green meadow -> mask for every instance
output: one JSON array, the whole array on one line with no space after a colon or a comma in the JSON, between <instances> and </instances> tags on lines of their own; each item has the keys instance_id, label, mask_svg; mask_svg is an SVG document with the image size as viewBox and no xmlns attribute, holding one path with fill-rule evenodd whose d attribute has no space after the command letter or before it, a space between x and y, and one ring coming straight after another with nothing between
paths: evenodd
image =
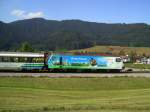
<instances>
[{"instance_id":1,"label":"green meadow","mask_svg":"<svg viewBox=\"0 0 150 112\"><path fill-rule=\"evenodd\" d=\"M142 78L124 77L102 78L59 78L37 77L36 78L30 77L0 77L0 111L3 112L150 112L150 78Z\"/></svg>"}]
</instances>

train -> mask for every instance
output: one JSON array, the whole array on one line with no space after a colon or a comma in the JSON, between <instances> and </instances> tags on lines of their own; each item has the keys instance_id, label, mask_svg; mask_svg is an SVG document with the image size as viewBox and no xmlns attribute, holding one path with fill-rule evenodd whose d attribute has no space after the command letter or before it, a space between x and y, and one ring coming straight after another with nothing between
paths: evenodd
<instances>
[{"instance_id":1,"label":"train","mask_svg":"<svg viewBox=\"0 0 150 112\"><path fill-rule=\"evenodd\" d=\"M51 53L39 53L21 52L0 52L0 70L3 71L44 71L50 71L48 72L55 71L61 71L80 70L100 70L111 71L120 72L124 69L124 65L122 60L120 57L112 56L104 56L80 55L67 54Z\"/></svg>"}]
</instances>

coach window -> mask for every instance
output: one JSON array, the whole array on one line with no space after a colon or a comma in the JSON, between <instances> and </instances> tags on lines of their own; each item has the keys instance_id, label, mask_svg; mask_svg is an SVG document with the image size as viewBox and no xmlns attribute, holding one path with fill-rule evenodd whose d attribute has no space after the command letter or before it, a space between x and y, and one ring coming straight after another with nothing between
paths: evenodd
<instances>
[{"instance_id":1,"label":"coach window","mask_svg":"<svg viewBox=\"0 0 150 112\"><path fill-rule=\"evenodd\" d=\"M25 62L26 59L23 57L19 57L19 62Z\"/></svg>"},{"instance_id":2,"label":"coach window","mask_svg":"<svg viewBox=\"0 0 150 112\"><path fill-rule=\"evenodd\" d=\"M10 57L10 62L15 62L14 57Z\"/></svg>"},{"instance_id":3,"label":"coach window","mask_svg":"<svg viewBox=\"0 0 150 112\"><path fill-rule=\"evenodd\" d=\"M2 57L0 57L0 62L4 62L2 60Z\"/></svg>"},{"instance_id":4,"label":"coach window","mask_svg":"<svg viewBox=\"0 0 150 112\"><path fill-rule=\"evenodd\" d=\"M37 58L37 63L44 63L44 58Z\"/></svg>"},{"instance_id":5,"label":"coach window","mask_svg":"<svg viewBox=\"0 0 150 112\"><path fill-rule=\"evenodd\" d=\"M24 57L24 62L27 63L31 63L32 61L33 60L29 57Z\"/></svg>"},{"instance_id":6,"label":"coach window","mask_svg":"<svg viewBox=\"0 0 150 112\"><path fill-rule=\"evenodd\" d=\"M3 57L3 62L10 62L10 57Z\"/></svg>"},{"instance_id":7,"label":"coach window","mask_svg":"<svg viewBox=\"0 0 150 112\"><path fill-rule=\"evenodd\" d=\"M14 62L19 62L19 61L18 57L14 57Z\"/></svg>"},{"instance_id":8,"label":"coach window","mask_svg":"<svg viewBox=\"0 0 150 112\"><path fill-rule=\"evenodd\" d=\"M41 57L37 58L33 58L32 61L34 63L44 63L44 58L39 58Z\"/></svg>"}]
</instances>

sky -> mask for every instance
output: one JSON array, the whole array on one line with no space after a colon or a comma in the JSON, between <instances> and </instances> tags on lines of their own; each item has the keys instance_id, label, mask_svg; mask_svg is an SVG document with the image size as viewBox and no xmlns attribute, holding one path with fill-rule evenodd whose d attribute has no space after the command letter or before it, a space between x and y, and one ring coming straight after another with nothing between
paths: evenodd
<instances>
[{"instance_id":1,"label":"sky","mask_svg":"<svg viewBox=\"0 0 150 112\"><path fill-rule=\"evenodd\" d=\"M7 23L18 20L34 18L40 17L43 18L50 20L59 20L78 19L86 21L96 22L105 23L145 23L150 24L150 0L0 0L0 21Z\"/></svg>"}]
</instances>

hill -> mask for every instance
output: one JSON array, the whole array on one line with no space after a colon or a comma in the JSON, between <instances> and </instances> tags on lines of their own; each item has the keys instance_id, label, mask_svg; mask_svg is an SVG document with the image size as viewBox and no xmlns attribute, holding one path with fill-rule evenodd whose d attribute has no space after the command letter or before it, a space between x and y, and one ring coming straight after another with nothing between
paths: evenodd
<instances>
[{"instance_id":1,"label":"hill","mask_svg":"<svg viewBox=\"0 0 150 112\"><path fill-rule=\"evenodd\" d=\"M115 55L116 54L117 55L122 52L125 52L123 53L127 55L130 54L131 52L135 52L139 55L144 55L144 54L148 56L150 55L150 48L148 47L128 47L114 46L93 46L93 47L82 49L75 50L71 50L71 52L88 52L103 53L111 53Z\"/></svg>"},{"instance_id":2,"label":"hill","mask_svg":"<svg viewBox=\"0 0 150 112\"><path fill-rule=\"evenodd\" d=\"M150 46L150 25L144 24L145 23L125 24L110 24L102 23L90 22L78 20L64 20L62 21L48 20L41 18L35 18L33 19L29 19L16 21L9 23L0 22L0 50L12 50L17 49L20 45L21 44L26 41L30 43L35 49L40 50L54 50L67 49L65 50L79 49L91 47L97 45L109 45L130 46Z\"/></svg>"}]
</instances>

